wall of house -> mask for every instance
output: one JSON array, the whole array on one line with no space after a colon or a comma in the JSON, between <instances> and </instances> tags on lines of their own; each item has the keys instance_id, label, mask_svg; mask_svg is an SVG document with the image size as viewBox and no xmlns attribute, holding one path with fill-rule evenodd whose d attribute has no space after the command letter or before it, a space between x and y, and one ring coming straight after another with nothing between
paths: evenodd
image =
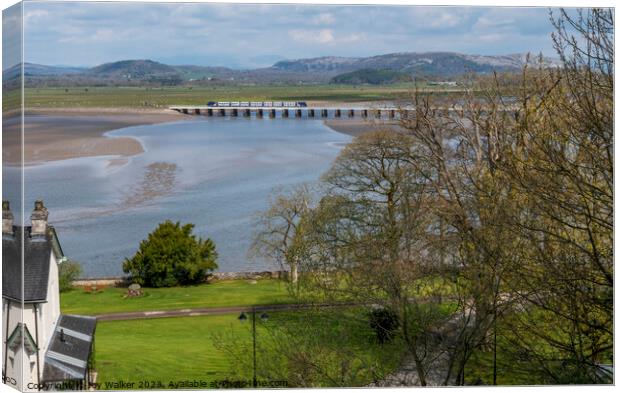
<instances>
[{"instance_id":1,"label":"wall of house","mask_svg":"<svg viewBox=\"0 0 620 393\"><path fill-rule=\"evenodd\" d=\"M49 345L50 340L53 334L59 319L60 313L59 283L58 266L56 259L53 253L51 253L50 261L50 265L47 294L47 302L40 305L39 312L39 340L41 351L41 359L43 359Z\"/></svg>"},{"instance_id":2,"label":"wall of house","mask_svg":"<svg viewBox=\"0 0 620 393\"><path fill-rule=\"evenodd\" d=\"M9 386L22 390L22 367L23 363L21 351L14 353L6 347L6 341L17 325L22 319L22 310L21 303L8 300L3 298L2 307L3 315L2 319L3 329L3 348L2 352L3 360L3 382Z\"/></svg>"},{"instance_id":3,"label":"wall of house","mask_svg":"<svg viewBox=\"0 0 620 393\"><path fill-rule=\"evenodd\" d=\"M23 391L33 391L38 390L35 385L39 383L37 364L37 355L36 353L31 356L23 356L23 370L24 380ZM37 340L36 335L36 329L35 320L36 316L35 311L35 305L31 303L27 304L24 303L23 322L27 327L34 340Z\"/></svg>"},{"instance_id":4,"label":"wall of house","mask_svg":"<svg viewBox=\"0 0 620 393\"><path fill-rule=\"evenodd\" d=\"M18 389L24 391L34 391L38 382L37 357L36 353L30 356L25 353L22 345L14 352L3 344L3 357L6 356L6 364L5 383ZM5 328L7 321L7 311L8 313L8 333L10 336L20 321L27 326L30 333L35 340L35 319L34 304L24 304L22 310L22 303L11 301L8 307L9 302L3 298L3 321ZM2 341L6 340L5 336Z\"/></svg>"},{"instance_id":5,"label":"wall of house","mask_svg":"<svg viewBox=\"0 0 620 393\"><path fill-rule=\"evenodd\" d=\"M39 346L39 353L28 357L23 350L18 350L16 354L9 350L7 356L5 383L23 391L35 391L39 380L39 373L43 373L44 358L60 316L58 265L53 254L51 252L47 296L47 302L35 304L25 303L23 310L20 303L11 301L9 310L7 299L3 299L3 329L6 329L7 319L7 311L9 317L7 334L11 334L19 322L23 322L27 326L30 333ZM5 359L6 345L3 345L3 360ZM4 342L7 337L2 337ZM37 368L37 361L40 366Z\"/></svg>"}]
</instances>

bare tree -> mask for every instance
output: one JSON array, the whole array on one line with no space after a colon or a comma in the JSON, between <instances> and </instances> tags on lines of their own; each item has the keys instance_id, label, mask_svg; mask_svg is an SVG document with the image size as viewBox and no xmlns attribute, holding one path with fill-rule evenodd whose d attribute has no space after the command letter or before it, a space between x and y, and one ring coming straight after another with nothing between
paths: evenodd
<instances>
[{"instance_id":1,"label":"bare tree","mask_svg":"<svg viewBox=\"0 0 620 393\"><path fill-rule=\"evenodd\" d=\"M462 302L470 302L475 312L475 340L463 340L460 373L467 360L466 347L484 337L484 332L496 326L497 318L507 313L512 328L504 338L530 355L530 365L558 382L574 380L596 382L601 380L599 364L610 357L612 344L613 286L612 240L613 236L613 46L613 14L611 10L578 11L576 19L563 10L553 21L557 29L554 40L564 64L559 68L525 67L518 89L497 75L478 87L477 93L463 97L463 104L450 110L433 104L432 98L415 94L416 114L405 114L402 124L422 150L430 181L445 208L439 213L459 240L459 277L464 281ZM518 94L507 101L506 92Z\"/></svg>"},{"instance_id":2,"label":"bare tree","mask_svg":"<svg viewBox=\"0 0 620 393\"><path fill-rule=\"evenodd\" d=\"M260 215L256 234L250 250L251 253L269 258L276 261L290 269L290 281L296 286L298 282L300 262L306 252L303 240L304 225L303 221L304 215L311 209L312 198L309 186L304 184L289 191L282 191L274 196L270 203L270 207Z\"/></svg>"},{"instance_id":3,"label":"bare tree","mask_svg":"<svg viewBox=\"0 0 620 393\"><path fill-rule=\"evenodd\" d=\"M476 80L476 86L451 104L427 94L413 93L414 111L401 111L402 132L382 131L361 135L345 148L322 179L326 189L315 206L295 194L274 203L263 226L262 249L291 266L302 267L307 289L329 301L351 300L364 305L382 306L399 316L400 335L415 366L418 384L464 384L467 365L476 351L493 350L493 383L497 383L497 346L531 373L551 382L605 382L602 364L612 360L613 328L613 10L590 9L551 16L556 30L553 39L563 64L556 69L530 60L519 76L494 75Z\"/></svg>"},{"instance_id":4,"label":"bare tree","mask_svg":"<svg viewBox=\"0 0 620 393\"><path fill-rule=\"evenodd\" d=\"M400 337L406 345L408 358L415 366L417 383L424 385L445 383L446 357L453 356L447 341L443 342L441 337L451 334L457 306L442 304L440 295L445 288L442 275L446 267L445 251L448 241L436 216L437 198L430 184L420 153L410 136L390 130L368 133L357 138L343 150L330 169L323 177L328 193L310 213L307 242L314 251L310 259L303 261L314 280L313 291L322 291L327 299L349 299L361 304L378 306L388 309L398 317Z\"/></svg>"},{"instance_id":5,"label":"bare tree","mask_svg":"<svg viewBox=\"0 0 620 393\"><path fill-rule=\"evenodd\" d=\"M512 341L531 353L546 374L556 382L572 381L599 382L604 379L601 364L611 360L613 327L613 11L600 9L577 10L574 16L563 10L551 18L557 30L553 37L556 49L562 60L562 66L556 70L526 74L517 129L521 141L505 148L511 156L500 165L515 193L521 195L521 209L509 218L514 232L527 244L521 251L519 283L514 289L526 303L551 318L532 318L520 313L518 336ZM546 350L540 350L542 341Z\"/></svg>"}]
</instances>

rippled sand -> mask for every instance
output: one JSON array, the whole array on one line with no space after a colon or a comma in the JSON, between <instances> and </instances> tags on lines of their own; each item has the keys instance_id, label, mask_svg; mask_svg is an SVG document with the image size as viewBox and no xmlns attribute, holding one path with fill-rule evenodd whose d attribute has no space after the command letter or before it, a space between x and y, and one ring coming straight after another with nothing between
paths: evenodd
<instances>
[{"instance_id":1,"label":"rippled sand","mask_svg":"<svg viewBox=\"0 0 620 393\"><path fill-rule=\"evenodd\" d=\"M167 162L154 162L147 166L143 174L143 178L134 185L126 194L121 208L126 208L140 205L152 199L166 195L172 192L174 188L176 180L176 176L178 168L176 164Z\"/></svg>"},{"instance_id":2,"label":"rippled sand","mask_svg":"<svg viewBox=\"0 0 620 393\"><path fill-rule=\"evenodd\" d=\"M355 137L367 132L380 130L391 129L397 131L402 131L402 129L396 122L371 120L349 119L331 119L323 121L325 125L335 131Z\"/></svg>"},{"instance_id":3,"label":"rippled sand","mask_svg":"<svg viewBox=\"0 0 620 393\"><path fill-rule=\"evenodd\" d=\"M34 165L46 162L73 158L105 155L130 156L143 152L143 148L138 140L128 137L111 138L103 134L108 131L131 126L184 120L186 117L173 111L116 110L96 109L82 110L57 109L32 111L27 113L24 126L24 161L26 165ZM20 118L16 117L3 118L3 164L19 165L21 161Z\"/></svg>"}]
</instances>

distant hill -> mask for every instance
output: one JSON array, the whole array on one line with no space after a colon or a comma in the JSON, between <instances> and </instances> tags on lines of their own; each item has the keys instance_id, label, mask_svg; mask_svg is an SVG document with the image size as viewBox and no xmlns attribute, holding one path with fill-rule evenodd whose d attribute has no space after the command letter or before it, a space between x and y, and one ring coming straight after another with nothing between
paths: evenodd
<instances>
[{"instance_id":1,"label":"distant hill","mask_svg":"<svg viewBox=\"0 0 620 393\"><path fill-rule=\"evenodd\" d=\"M429 52L427 53L396 53L360 58L332 57L325 57L283 61L276 63L272 68L284 71L297 71L304 70L309 72L342 73L365 69L386 69L404 72L408 74L446 77L460 75L470 72L479 73L518 71L526 64L526 54L517 54L502 56L490 56L468 55L450 52ZM544 66L554 66L557 62L547 58L544 62Z\"/></svg>"},{"instance_id":2,"label":"distant hill","mask_svg":"<svg viewBox=\"0 0 620 393\"><path fill-rule=\"evenodd\" d=\"M376 85L389 84L403 82L411 82L413 79L411 75L404 72L386 69L363 69L359 70L337 75L331 79L331 83L342 84L371 84Z\"/></svg>"},{"instance_id":3,"label":"distant hill","mask_svg":"<svg viewBox=\"0 0 620 393\"><path fill-rule=\"evenodd\" d=\"M357 67L354 65L361 59L357 58L341 57L327 56L329 57L307 58L309 59L290 60L280 61L274 64L271 69L290 72L319 72L332 71L351 70Z\"/></svg>"},{"instance_id":4,"label":"distant hill","mask_svg":"<svg viewBox=\"0 0 620 393\"><path fill-rule=\"evenodd\" d=\"M86 71L87 68L58 66L52 66L29 63L25 62L24 65L24 74L33 76L58 75L64 75L80 73ZM17 64L3 71L3 78L9 79L17 77L21 72L21 64Z\"/></svg>"},{"instance_id":5,"label":"distant hill","mask_svg":"<svg viewBox=\"0 0 620 393\"><path fill-rule=\"evenodd\" d=\"M195 65L185 65L173 66L146 59L140 60L126 60L107 63L88 69L76 67L59 67L25 63L26 86L119 86L123 85L142 86L177 85L187 83L197 84L232 83L260 84L267 83L327 83L338 79L342 83L390 83L407 80L406 76L417 78L421 77L437 80L454 77L468 73L513 72L521 70L528 60L525 54L498 56L469 55L450 52L433 52L421 53L405 52L366 57L339 57L333 56L279 61L270 67L244 70L236 70L224 67L214 67ZM3 84L18 82L14 79L20 74L20 66L16 65L3 72ZM542 61L545 67L553 67L558 64L557 60L546 58Z\"/></svg>"},{"instance_id":6,"label":"distant hill","mask_svg":"<svg viewBox=\"0 0 620 393\"><path fill-rule=\"evenodd\" d=\"M107 63L88 69L87 74L109 77L120 77L130 79L146 79L162 75L172 75L179 76L178 71L171 66L150 60L126 60L108 63Z\"/></svg>"},{"instance_id":7,"label":"distant hill","mask_svg":"<svg viewBox=\"0 0 620 393\"><path fill-rule=\"evenodd\" d=\"M189 80L221 78L228 78L233 77L239 74L239 71L224 67L211 67L207 66L185 65L179 66L172 66L182 77L185 80Z\"/></svg>"},{"instance_id":8,"label":"distant hill","mask_svg":"<svg viewBox=\"0 0 620 393\"><path fill-rule=\"evenodd\" d=\"M88 78L94 78L112 83L118 83L124 81L129 84L144 84L177 85L183 83L183 78L180 72L171 66L151 60L126 60L109 63L106 63L92 68L87 71L84 76Z\"/></svg>"}]
</instances>

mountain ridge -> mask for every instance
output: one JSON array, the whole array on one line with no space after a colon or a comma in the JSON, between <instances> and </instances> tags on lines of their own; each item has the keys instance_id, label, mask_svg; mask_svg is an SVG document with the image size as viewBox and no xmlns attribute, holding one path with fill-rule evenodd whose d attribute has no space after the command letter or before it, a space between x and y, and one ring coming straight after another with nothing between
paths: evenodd
<instances>
[{"instance_id":1,"label":"mountain ridge","mask_svg":"<svg viewBox=\"0 0 620 393\"><path fill-rule=\"evenodd\" d=\"M396 71L434 75L454 76L468 72L486 73L494 71L516 71L527 64L536 64L535 57L529 57L525 54L489 55L471 55L454 52L397 52L387 54L365 57L325 57L298 59L278 62L271 67L282 70L311 71L327 72L337 70L343 72L350 72L363 69L388 69ZM547 57L542 62L543 66L555 66L559 63L554 59Z\"/></svg>"},{"instance_id":2,"label":"mountain ridge","mask_svg":"<svg viewBox=\"0 0 620 393\"><path fill-rule=\"evenodd\" d=\"M251 83L286 83L291 82L326 83L339 75L361 70L386 70L406 74L416 78L428 78L432 79L453 78L469 73L485 74L493 72L517 72L526 64L537 64L537 57L529 57L525 54L489 55L471 55L454 52L396 52L387 54L364 57L326 56L278 61L269 67L242 70L225 67L216 67L205 65L169 65L149 59L123 60L105 63L91 68L49 66L24 62L24 68L27 82L32 84L41 83L46 85L79 84L137 84L144 83L171 85L198 81L213 81ZM18 64L2 72L5 80L19 76L20 69ZM542 57L542 67L556 67L559 63L555 58Z\"/></svg>"},{"instance_id":3,"label":"mountain ridge","mask_svg":"<svg viewBox=\"0 0 620 393\"><path fill-rule=\"evenodd\" d=\"M38 76L43 75L64 75L84 72L89 68L83 67L63 66L45 65L27 62L24 62L24 75L34 75ZM3 78L12 78L19 75L21 72L21 63L18 63L4 70L3 71Z\"/></svg>"}]
</instances>

